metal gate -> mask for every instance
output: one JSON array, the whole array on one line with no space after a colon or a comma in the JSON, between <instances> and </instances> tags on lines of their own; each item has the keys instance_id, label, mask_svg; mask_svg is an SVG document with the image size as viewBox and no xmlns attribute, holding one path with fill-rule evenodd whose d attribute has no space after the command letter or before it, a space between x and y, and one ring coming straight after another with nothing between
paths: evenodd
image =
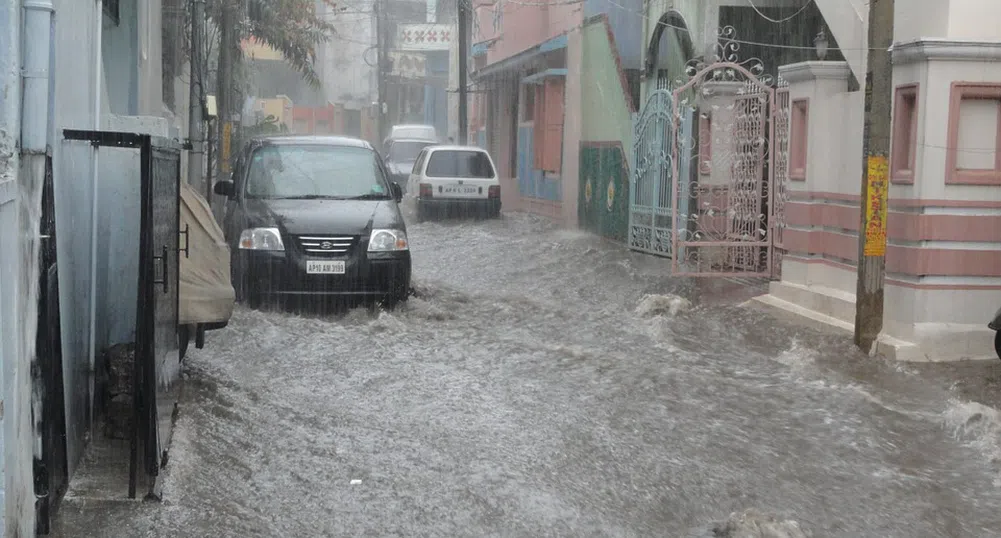
<instances>
[{"instance_id":1,"label":"metal gate","mask_svg":"<svg viewBox=\"0 0 1001 538\"><path fill-rule=\"evenodd\" d=\"M178 259L181 244L179 222L180 143L172 140L141 134L113 132L64 130L64 137L69 140L86 140L97 146L140 149L141 162L141 193L140 240L135 355L132 375L133 385L133 413L129 468L129 498L135 498L140 481L147 489L147 497L157 498L157 478L166 457L165 448L169 439L172 414L176 401L175 383L180 373L177 331L178 307Z\"/></svg>"},{"instance_id":2,"label":"metal gate","mask_svg":"<svg viewBox=\"0 0 1001 538\"><path fill-rule=\"evenodd\" d=\"M673 231L675 227L672 184L672 179L678 172L674 162L674 97L668 89L656 89L648 98L634 126L635 137L633 149L635 156L629 212L628 246L633 249L661 256L672 256L674 252Z\"/></svg>"},{"instance_id":3,"label":"metal gate","mask_svg":"<svg viewBox=\"0 0 1001 538\"><path fill-rule=\"evenodd\" d=\"M739 48L732 26L718 29L719 41L708 63L698 58L686 64L686 80L677 82L670 91L659 77L635 125L635 167L630 212L629 245L632 249L672 258L672 273L693 276L776 276L780 262L782 220L788 153L788 93L773 89L773 81L757 58L740 61L735 53Z\"/></svg>"},{"instance_id":4,"label":"metal gate","mask_svg":"<svg viewBox=\"0 0 1001 538\"><path fill-rule=\"evenodd\" d=\"M55 237L56 229L55 222L52 159L47 158L42 197L42 210L39 231L41 236L38 311L38 329L36 339L36 362L33 366L35 382L36 397L33 402L33 413L38 414L41 428L40 443L40 452L35 455L34 470L36 534L49 535L51 521L68 485L68 469L63 369L62 365L57 258Z\"/></svg>"}]
</instances>

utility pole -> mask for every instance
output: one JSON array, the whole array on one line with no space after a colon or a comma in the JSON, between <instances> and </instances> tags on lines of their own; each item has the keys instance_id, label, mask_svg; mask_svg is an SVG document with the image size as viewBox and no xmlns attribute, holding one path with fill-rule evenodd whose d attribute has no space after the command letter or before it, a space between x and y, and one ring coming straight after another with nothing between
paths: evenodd
<instances>
[{"instance_id":1,"label":"utility pole","mask_svg":"<svg viewBox=\"0 0 1001 538\"><path fill-rule=\"evenodd\" d=\"M863 352L870 353L883 325L887 205L889 184L888 169L890 150L892 91L892 65L889 50L893 42L894 0L869 0L868 54L865 89L865 114L863 138L863 157L861 186L858 270L854 342Z\"/></svg>"},{"instance_id":2,"label":"utility pole","mask_svg":"<svg viewBox=\"0 0 1001 538\"><path fill-rule=\"evenodd\" d=\"M468 58L468 23L469 11L468 0L457 0L458 38L458 94L459 98L458 111L458 144L468 144Z\"/></svg>"},{"instance_id":3,"label":"utility pole","mask_svg":"<svg viewBox=\"0 0 1001 538\"><path fill-rule=\"evenodd\" d=\"M377 58L377 69L378 73L377 82L378 101L377 108L377 115L378 143L380 147L387 134L386 115L387 99L386 95L387 65L387 46L385 16L385 0L376 0L374 6L376 20Z\"/></svg>"},{"instance_id":4,"label":"utility pole","mask_svg":"<svg viewBox=\"0 0 1001 538\"><path fill-rule=\"evenodd\" d=\"M202 76L204 71L202 47L203 28L205 17L204 6L204 0L191 0L191 57L189 63L190 68L189 109L188 136L192 147L188 156L188 182L201 192L205 192L203 170L203 162L204 142L203 133L204 117L203 102L203 85Z\"/></svg>"},{"instance_id":5,"label":"utility pole","mask_svg":"<svg viewBox=\"0 0 1001 538\"><path fill-rule=\"evenodd\" d=\"M219 178L226 179L225 174L229 172L229 155L225 149L229 147L227 136L231 134L230 122L232 105L231 101L232 89L232 78L234 27L233 0L223 0L220 24L220 33L218 71L217 75L218 83L218 93L217 97L218 111L218 130L219 140L217 146L220 150L217 159L219 163Z\"/></svg>"}]
</instances>

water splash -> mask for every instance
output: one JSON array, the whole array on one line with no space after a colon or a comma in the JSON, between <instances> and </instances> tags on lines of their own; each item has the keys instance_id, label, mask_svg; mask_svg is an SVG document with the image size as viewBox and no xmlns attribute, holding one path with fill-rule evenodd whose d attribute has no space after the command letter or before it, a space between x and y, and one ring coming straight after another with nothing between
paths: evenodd
<instances>
[{"instance_id":1,"label":"water splash","mask_svg":"<svg viewBox=\"0 0 1001 538\"><path fill-rule=\"evenodd\" d=\"M977 450L987 458L999 470L999 477L995 480L995 484L1001 487L1001 413L997 410L975 402L965 402L957 400L951 400L943 415L946 428L950 430L954 438Z\"/></svg>"},{"instance_id":2,"label":"water splash","mask_svg":"<svg viewBox=\"0 0 1001 538\"><path fill-rule=\"evenodd\" d=\"M775 515L762 513L752 508L741 513L732 513L727 520L713 529L714 535L718 538L808 538L812 536L799 527L799 523L793 520L781 520Z\"/></svg>"},{"instance_id":3,"label":"water splash","mask_svg":"<svg viewBox=\"0 0 1001 538\"><path fill-rule=\"evenodd\" d=\"M642 297L638 303L634 313L645 318L649 318L657 316L664 316L673 317L692 308L692 302L680 296L672 295L647 294Z\"/></svg>"}]
</instances>

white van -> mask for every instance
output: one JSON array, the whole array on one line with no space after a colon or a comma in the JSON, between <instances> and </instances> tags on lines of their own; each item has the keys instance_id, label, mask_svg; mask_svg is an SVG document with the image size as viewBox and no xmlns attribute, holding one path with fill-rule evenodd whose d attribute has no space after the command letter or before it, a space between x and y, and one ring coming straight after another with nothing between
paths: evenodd
<instances>
[{"instance_id":1,"label":"white van","mask_svg":"<svg viewBox=\"0 0 1001 538\"><path fill-rule=\"evenodd\" d=\"M501 188L494 164L487 151L477 146L428 146L418 156L408 180L407 192L416 207L417 221L425 221L432 213L445 212L451 209L457 209L463 212L472 211L481 216L498 217L501 209Z\"/></svg>"},{"instance_id":2,"label":"white van","mask_svg":"<svg viewBox=\"0 0 1001 538\"><path fill-rule=\"evenodd\" d=\"M438 135L435 127L431 125L407 124L402 125L396 125L392 127L389 135L386 141L397 139L430 140L437 142L439 141Z\"/></svg>"}]
</instances>

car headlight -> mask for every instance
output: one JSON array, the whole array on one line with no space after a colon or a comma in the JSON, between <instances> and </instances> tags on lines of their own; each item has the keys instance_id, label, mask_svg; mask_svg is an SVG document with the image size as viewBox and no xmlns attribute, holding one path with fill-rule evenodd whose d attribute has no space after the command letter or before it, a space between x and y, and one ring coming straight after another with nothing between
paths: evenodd
<instances>
[{"instance_id":1,"label":"car headlight","mask_svg":"<svg viewBox=\"0 0 1001 538\"><path fill-rule=\"evenodd\" d=\"M368 247L369 252L403 251L409 249L409 245L406 233L402 230L384 229L374 229L371 234Z\"/></svg>"},{"instance_id":2,"label":"car headlight","mask_svg":"<svg viewBox=\"0 0 1001 538\"><path fill-rule=\"evenodd\" d=\"M240 249L268 251L284 251L284 247L279 230L276 228L251 228L242 231L239 244Z\"/></svg>"}]
</instances>

